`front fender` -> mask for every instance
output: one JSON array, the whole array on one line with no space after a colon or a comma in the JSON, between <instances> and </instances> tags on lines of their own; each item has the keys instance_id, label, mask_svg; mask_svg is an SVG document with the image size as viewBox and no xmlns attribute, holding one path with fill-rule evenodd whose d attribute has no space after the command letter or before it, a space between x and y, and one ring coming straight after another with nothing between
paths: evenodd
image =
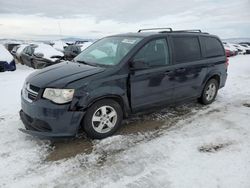
<instances>
[{"instance_id":1,"label":"front fender","mask_svg":"<svg viewBox=\"0 0 250 188\"><path fill-rule=\"evenodd\" d=\"M130 108L127 93L127 91L121 88L114 86L104 86L102 87L96 88L96 89L89 92L86 92L84 96L80 98L78 102L77 103L77 108L83 110L85 110L91 105L98 100L106 98L113 98L119 100L122 104L124 106L122 106L126 116L130 111Z\"/></svg>"}]
</instances>

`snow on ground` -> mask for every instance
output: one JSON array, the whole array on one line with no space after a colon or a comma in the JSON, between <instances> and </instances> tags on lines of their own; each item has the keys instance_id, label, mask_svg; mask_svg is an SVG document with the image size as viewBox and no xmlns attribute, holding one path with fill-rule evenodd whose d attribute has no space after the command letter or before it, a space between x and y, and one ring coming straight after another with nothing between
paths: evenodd
<instances>
[{"instance_id":1,"label":"snow on ground","mask_svg":"<svg viewBox=\"0 0 250 188\"><path fill-rule=\"evenodd\" d=\"M171 120L171 114L175 113L174 109L170 110L167 114L157 113L160 119L164 118L166 127L163 127L156 131L136 132L128 134L118 135L99 141L92 141L93 149L90 153L83 153L71 158L57 161L47 161L46 158L53 149L48 141L39 140L19 132L18 128L23 126L17 114L20 107L20 92L24 78L34 70L20 65L15 72L0 73L0 81L1 87L0 100L0 187L106 187L110 188L125 187L155 187L184 188L190 187L195 188L215 188L250 188L250 82L250 56L237 56L230 59L229 74L226 87L220 90L216 102L206 107L199 105L184 105L183 108L192 108L188 112L169 127Z\"/></svg>"}]
</instances>

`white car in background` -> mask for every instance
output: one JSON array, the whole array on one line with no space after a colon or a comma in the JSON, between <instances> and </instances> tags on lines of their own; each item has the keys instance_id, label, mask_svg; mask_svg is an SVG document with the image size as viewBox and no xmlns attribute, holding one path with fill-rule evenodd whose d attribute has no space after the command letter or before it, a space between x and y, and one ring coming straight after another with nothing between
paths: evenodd
<instances>
[{"instance_id":1,"label":"white car in background","mask_svg":"<svg viewBox=\"0 0 250 188\"><path fill-rule=\"evenodd\" d=\"M16 67L15 62L13 57L7 49L1 44L0 45L0 72L8 71L12 71L16 70Z\"/></svg>"},{"instance_id":2,"label":"white car in background","mask_svg":"<svg viewBox=\"0 0 250 188\"><path fill-rule=\"evenodd\" d=\"M42 44L32 44L25 47L22 52L20 56L21 62L26 65L27 65L36 69L40 69L54 64L59 63L62 59L64 55L63 53L57 50L50 45L41 43Z\"/></svg>"},{"instance_id":3,"label":"white car in background","mask_svg":"<svg viewBox=\"0 0 250 188\"><path fill-rule=\"evenodd\" d=\"M250 46L247 44L238 44L241 46L245 48L246 52L246 54L250 54Z\"/></svg>"},{"instance_id":4,"label":"white car in background","mask_svg":"<svg viewBox=\"0 0 250 188\"><path fill-rule=\"evenodd\" d=\"M233 44L233 46L237 48L239 54L246 54L246 48L238 44Z\"/></svg>"}]
</instances>

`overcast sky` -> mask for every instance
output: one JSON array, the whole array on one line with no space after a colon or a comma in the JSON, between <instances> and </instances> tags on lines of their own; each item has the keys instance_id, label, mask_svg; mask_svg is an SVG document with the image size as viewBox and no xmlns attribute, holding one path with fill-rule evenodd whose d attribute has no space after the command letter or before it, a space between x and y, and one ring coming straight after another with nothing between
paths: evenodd
<instances>
[{"instance_id":1,"label":"overcast sky","mask_svg":"<svg viewBox=\"0 0 250 188\"><path fill-rule=\"evenodd\" d=\"M87 38L98 38L107 35L118 33L132 32L136 31L140 28L161 27L171 27L174 29L200 29L218 35L222 38L243 37L250 37L250 0L179 0L99 0L8 0L0 0L0 38L37 39L49 39L68 36L82 37Z\"/></svg>"}]
</instances>

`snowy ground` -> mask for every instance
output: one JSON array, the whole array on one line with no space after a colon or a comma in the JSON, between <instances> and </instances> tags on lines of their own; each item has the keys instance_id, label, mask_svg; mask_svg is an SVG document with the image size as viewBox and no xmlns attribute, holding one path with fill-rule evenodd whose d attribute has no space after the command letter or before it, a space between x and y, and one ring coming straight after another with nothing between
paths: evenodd
<instances>
[{"instance_id":1,"label":"snowy ground","mask_svg":"<svg viewBox=\"0 0 250 188\"><path fill-rule=\"evenodd\" d=\"M99 141L91 141L81 138L58 145L54 145L47 141L42 141L26 135L18 131L18 128L23 126L19 119L18 112L20 108L20 90L25 77L34 70L23 66L18 66L15 72L0 73L0 82L1 86L0 101L0 187L91 187L135 187L139 187L200 188L218 188L250 188L250 56L237 56L230 59L229 74L226 87L220 90L216 101L208 107L193 103L175 108L169 108L147 116L135 117L115 136ZM64 152L73 153L66 158L54 161L56 157L49 157L54 153L60 156ZM80 142L84 145L80 151L74 153L74 149L79 147ZM133 128L133 122L140 122ZM89 149L85 151L84 146ZM150 126L155 127L150 130Z\"/></svg>"}]
</instances>

